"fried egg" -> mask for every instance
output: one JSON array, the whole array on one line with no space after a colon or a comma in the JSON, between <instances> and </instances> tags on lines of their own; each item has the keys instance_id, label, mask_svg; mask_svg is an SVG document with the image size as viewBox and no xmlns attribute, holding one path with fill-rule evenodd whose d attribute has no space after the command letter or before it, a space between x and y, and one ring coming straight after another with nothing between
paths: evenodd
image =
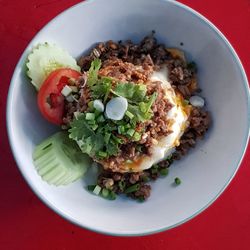
<instances>
[{"instance_id":1,"label":"fried egg","mask_svg":"<svg viewBox=\"0 0 250 250\"><path fill-rule=\"evenodd\" d=\"M158 71L153 73L150 80L153 81L160 81L165 91L165 96L168 100L173 106L170 111L166 114L168 119L172 120L170 127L171 133L157 141L152 147L152 154L149 156L145 156L140 157L137 161L126 163L120 166L120 172L137 172L142 171L148 169L152 167L152 165L156 164L170 155L174 152L179 143L180 138L188 125L188 108L183 103L183 99L180 95L176 94L174 90L168 80L167 68L166 67Z\"/></svg>"}]
</instances>

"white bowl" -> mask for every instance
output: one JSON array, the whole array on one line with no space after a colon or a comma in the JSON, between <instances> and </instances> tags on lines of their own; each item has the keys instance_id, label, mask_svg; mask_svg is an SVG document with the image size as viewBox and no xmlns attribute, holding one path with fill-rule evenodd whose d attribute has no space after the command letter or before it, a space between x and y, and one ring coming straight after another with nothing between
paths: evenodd
<instances>
[{"instance_id":1,"label":"white bowl","mask_svg":"<svg viewBox=\"0 0 250 250\"><path fill-rule=\"evenodd\" d=\"M24 177L35 193L51 208L63 217L80 226L99 232L115 235L139 235L153 233L172 228L192 218L210 205L219 196L229 183L235 174L239 166L247 144L249 133L249 92L247 80L244 70L238 57L230 44L217 28L198 13L182 4L174 1L153 0L95 0L81 3L67 10L55 18L38 33L24 52L15 70L11 84L8 99L7 117L9 137L14 156ZM69 51L71 55L77 57L90 48L94 43L111 39L117 40L132 39L137 42L152 30L156 30L158 39L170 47L180 47L181 42L190 60L197 62L199 70L199 82L206 100L208 110L210 110L213 118L213 124L204 140L182 160L173 164L168 177L159 180L152 184L153 188L151 198L146 203L138 203L125 198L120 198L115 201L107 201L85 191L84 186L92 181L87 178L66 187L54 187L47 184L39 177L34 168L32 161L32 152L36 144L57 129L45 121L39 113L36 103L36 92L25 75L23 68L26 58L32 47L41 42L47 41L56 43ZM176 176L181 177L182 183L179 187L173 187L172 183Z\"/></svg>"}]
</instances>

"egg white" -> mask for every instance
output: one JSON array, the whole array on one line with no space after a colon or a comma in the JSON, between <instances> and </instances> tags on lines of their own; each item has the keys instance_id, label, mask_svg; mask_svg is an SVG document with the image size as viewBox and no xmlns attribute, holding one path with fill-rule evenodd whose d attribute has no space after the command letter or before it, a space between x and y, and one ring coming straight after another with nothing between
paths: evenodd
<instances>
[{"instance_id":1,"label":"egg white","mask_svg":"<svg viewBox=\"0 0 250 250\"><path fill-rule=\"evenodd\" d=\"M188 124L188 116L182 104L179 100L174 90L171 85L168 81L168 73L166 67L161 70L153 73L151 77L151 81L160 81L165 91L165 96L168 100L173 106L170 111L165 115L174 122L170 124L172 124L169 129L172 130L172 133L160 139L152 148L152 152L151 156L144 156L136 162L130 163L126 163L121 166L121 172L137 172L151 168L155 164L159 162L165 158L170 155L175 151L175 147L179 145L179 140Z\"/></svg>"}]
</instances>

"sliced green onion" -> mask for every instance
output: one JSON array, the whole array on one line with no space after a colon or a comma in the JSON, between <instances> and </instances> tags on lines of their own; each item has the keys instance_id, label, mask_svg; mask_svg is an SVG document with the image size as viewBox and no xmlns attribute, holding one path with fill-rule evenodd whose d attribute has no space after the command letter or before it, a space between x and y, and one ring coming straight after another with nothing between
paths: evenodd
<instances>
[{"instance_id":1,"label":"sliced green onion","mask_svg":"<svg viewBox=\"0 0 250 250\"><path fill-rule=\"evenodd\" d=\"M68 85L65 85L62 90L61 93L64 97L65 97L69 96L72 92L71 86L70 88Z\"/></svg>"},{"instance_id":2,"label":"sliced green onion","mask_svg":"<svg viewBox=\"0 0 250 250\"><path fill-rule=\"evenodd\" d=\"M175 180L174 180L176 185L180 185L181 183L181 179L177 177L176 176Z\"/></svg>"},{"instance_id":3,"label":"sliced green onion","mask_svg":"<svg viewBox=\"0 0 250 250\"><path fill-rule=\"evenodd\" d=\"M125 114L125 115L131 119L135 116L131 113L131 112L127 110Z\"/></svg>"},{"instance_id":4,"label":"sliced green onion","mask_svg":"<svg viewBox=\"0 0 250 250\"><path fill-rule=\"evenodd\" d=\"M141 112L145 113L147 110L146 104L144 102L140 102L142 103L139 103L139 107L141 111Z\"/></svg>"},{"instance_id":5,"label":"sliced green onion","mask_svg":"<svg viewBox=\"0 0 250 250\"><path fill-rule=\"evenodd\" d=\"M116 143L120 144L124 141L122 139L117 137L112 134L112 138Z\"/></svg>"},{"instance_id":6,"label":"sliced green onion","mask_svg":"<svg viewBox=\"0 0 250 250\"><path fill-rule=\"evenodd\" d=\"M123 191L126 185L124 181L122 180L118 182L118 185L121 190L122 191Z\"/></svg>"},{"instance_id":7,"label":"sliced green onion","mask_svg":"<svg viewBox=\"0 0 250 250\"><path fill-rule=\"evenodd\" d=\"M81 113L79 111L75 111L74 114L74 116L77 120L78 118Z\"/></svg>"},{"instance_id":8,"label":"sliced green onion","mask_svg":"<svg viewBox=\"0 0 250 250\"><path fill-rule=\"evenodd\" d=\"M78 92L78 88L75 86L68 86L71 88L72 92L77 93Z\"/></svg>"},{"instance_id":9,"label":"sliced green onion","mask_svg":"<svg viewBox=\"0 0 250 250\"><path fill-rule=\"evenodd\" d=\"M117 127L115 126L113 126L109 124L107 124L105 128L110 131L113 131L117 129Z\"/></svg>"},{"instance_id":10,"label":"sliced green onion","mask_svg":"<svg viewBox=\"0 0 250 250\"><path fill-rule=\"evenodd\" d=\"M102 189L102 193L101 193L104 198L107 198L109 196L110 192L108 189L104 188Z\"/></svg>"},{"instance_id":11,"label":"sliced green onion","mask_svg":"<svg viewBox=\"0 0 250 250\"><path fill-rule=\"evenodd\" d=\"M73 96L71 95L70 95L66 97L66 100L69 102L73 102L74 100Z\"/></svg>"},{"instance_id":12,"label":"sliced green onion","mask_svg":"<svg viewBox=\"0 0 250 250\"><path fill-rule=\"evenodd\" d=\"M141 134L137 132L135 132L133 136L134 141L139 141L141 138Z\"/></svg>"},{"instance_id":13,"label":"sliced green onion","mask_svg":"<svg viewBox=\"0 0 250 250\"><path fill-rule=\"evenodd\" d=\"M107 198L111 200L115 200L116 199L116 195L114 191L110 191L109 196Z\"/></svg>"},{"instance_id":14,"label":"sliced green onion","mask_svg":"<svg viewBox=\"0 0 250 250\"><path fill-rule=\"evenodd\" d=\"M126 189L124 193L128 194L129 193L135 192L139 190L140 186L139 184L135 184L131 186Z\"/></svg>"},{"instance_id":15,"label":"sliced green onion","mask_svg":"<svg viewBox=\"0 0 250 250\"><path fill-rule=\"evenodd\" d=\"M95 190L96 185L88 185L87 188L87 190L93 192L94 188Z\"/></svg>"},{"instance_id":16,"label":"sliced green onion","mask_svg":"<svg viewBox=\"0 0 250 250\"><path fill-rule=\"evenodd\" d=\"M134 118L130 120L130 125L133 127L135 127L137 123L137 119Z\"/></svg>"},{"instance_id":17,"label":"sliced green onion","mask_svg":"<svg viewBox=\"0 0 250 250\"><path fill-rule=\"evenodd\" d=\"M135 131L134 129L128 129L127 134L132 137L134 135Z\"/></svg>"},{"instance_id":18,"label":"sliced green onion","mask_svg":"<svg viewBox=\"0 0 250 250\"><path fill-rule=\"evenodd\" d=\"M137 200L140 202L144 202L145 200L146 199L142 196L139 196Z\"/></svg>"},{"instance_id":19,"label":"sliced green onion","mask_svg":"<svg viewBox=\"0 0 250 250\"><path fill-rule=\"evenodd\" d=\"M118 127L118 132L119 134L123 134L125 131L125 127L121 125L119 126Z\"/></svg>"},{"instance_id":20,"label":"sliced green onion","mask_svg":"<svg viewBox=\"0 0 250 250\"><path fill-rule=\"evenodd\" d=\"M127 128L131 128L131 125L128 123L123 127Z\"/></svg>"},{"instance_id":21,"label":"sliced green onion","mask_svg":"<svg viewBox=\"0 0 250 250\"><path fill-rule=\"evenodd\" d=\"M107 117L108 118L112 120L122 120L122 119L124 116L125 112L126 112L128 107L128 103L127 99L121 96L117 97L115 97L110 100L106 105L105 113Z\"/></svg>"},{"instance_id":22,"label":"sliced green onion","mask_svg":"<svg viewBox=\"0 0 250 250\"><path fill-rule=\"evenodd\" d=\"M91 102L88 102L88 107L91 109L93 109L93 101L89 101Z\"/></svg>"},{"instance_id":23,"label":"sliced green onion","mask_svg":"<svg viewBox=\"0 0 250 250\"><path fill-rule=\"evenodd\" d=\"M87 120L88 125L95 125L96 124L95 120Z\"/></svg>"},{"instance_id":24,"label":"sliced green onion","mask_svg":"<svg viewBox=\"0 0 250 250\"><path fill-rule=\"evenodd\" d=\"M86 113L86 120L95 120L95 114L93 113Z\"/></svg>"},{"instance_id":25,"label":"sliced green onion","mask_svg":"<svg viewBox=\"0 0 250 250\"><path fill-rule=\"evenodd\" d=\"M93 107L100 112L103 112L104 110L104 106L101 100L95 100L93 103Z\"/></svg>"},{"instance_id":26,"label":"sliced green onion","mask_svg":"<svg viewBox=\"0 0 250 250\"><path fill-rule=\"evenodd\" d=\"M101 191L101 187L98 185L96 185L93 191L94 194L99 195L99 194Z\"/></svg>"},{"instance_id":27,"label":"sliced green onion","mask_svg":"<svg viewBox=\"0 0 250 250\"><path fill-rule=\"evenodd\" d=\"M169 171L167 170L169 169L165 168L160 170L160 174L163 176L167 176Z\"/></svg>"}]
</instances>

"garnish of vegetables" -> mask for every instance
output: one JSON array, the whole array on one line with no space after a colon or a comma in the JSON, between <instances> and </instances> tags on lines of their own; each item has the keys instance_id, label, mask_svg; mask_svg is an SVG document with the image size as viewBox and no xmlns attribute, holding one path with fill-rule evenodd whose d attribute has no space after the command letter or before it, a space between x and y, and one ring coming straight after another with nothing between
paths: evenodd
<instances>
[{"instance_id":1,"label":"garnish of vegetables","mask_svg":"<svg viewBox=\"0 0 250 250\"><path fill-rule=\"evenodd\" d=\"M63 69L58 69L50 73L42 85L38 93L38 106L41 113L44 117L46 119L50 122L54 124L61 125L63 116L64 106L64 101L65 97L73 90L67 85L70 78L71 79L77 79L81 74L77 71L71 69L65 68L61 68Z\"/></svg>"},{"instance_id":2,"label":"garnish of vegetables","mask_svg":"<svg viewBox=\"0 0 250 250\"><path fill-rule=\"evenodd\" d=\"M80 72L80 68L77 64L75 59L65 50L53 44L43 43L45 44L40 44L32 50L28 56L28 60L26 64L27 68L27 74L30 78L32 83L38 91L42 84L50 73L55 70L61 68L69 68Z\"/></svg>"},{"instance_id":3,"label":"garnish of vegetables","mask_svg":"<svg viewBox=\"0 0 250 250\"><path fill-rule=\"evenodd\" d=\"M66 185L71 183L83 177L91 163L90 159L87 155L82 153L79 148L75 142L69 139L67 132L58 132L45 140L36 147L33 154L33 158L34 164L38 173L42 178L45 181L49 184L52 184L57 186L62 185Z\"/></svg>"},{"instance_id":4,"label":"garnish of vegetables","mask_svg":"<svg viewBox=\"0 0 250 250\"><path fill-rule=\"evenodd\" d=\"M102 77L98 76L98 72L101 66L101 62L98 58L92 62L88 75L87 86L90 90L91 98L93 101L89 102L89 109L85 112L77 115L72 122L69 131L69 137L76 141L81 150L93 158L101 160L112 156L116 156L119 152L120 146L127 140L136 142L140 140L143 131L138 130L137 127L138 123L144 122L150 119L153 114L151 108L156 99L157 94L155 93L147 97L147 89L145 84L137 84L130 82L125 82L127 83L116 81L114 85L114 79L107 77Z\"/></svg>"}]
</instances>

